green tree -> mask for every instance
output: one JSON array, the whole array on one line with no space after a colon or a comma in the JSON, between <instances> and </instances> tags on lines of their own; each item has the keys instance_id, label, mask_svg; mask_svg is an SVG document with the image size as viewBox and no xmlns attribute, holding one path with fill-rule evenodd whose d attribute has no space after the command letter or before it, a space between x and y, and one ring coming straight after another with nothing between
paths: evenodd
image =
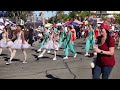
<instances>
[{"instance_id":1,"label":"green tree","mask_svg":"<svg viewBox=\"0 0 120 90\"><path fill-rule=\"evenodd\" d=\"M28 14L32 14L34 12L32 11L8 11L8 16L9 14L8 18L9 17L16 20L16 23L18 23L19 19L21 19L22 18L25 22L27 17L25 16Z\"/></svg>"},{"instance_id":2,"label":"green tree","mask_svg":"<svg viewBox=\"0 0 120 90\"><path fill-rule=\"evenodd\" d=\"M69 14L70 18L73 20L79 16L81 16L79 15L83 12L81 11L70 11Z\"/></svg>"},{"instance_id":3,"label":"green tree","mask_svg":"<svg viewBox=\"0 0 120 90\"><path fill-rule=\"evenodd\" d=\"M115 22L119 23L120 25L120 14L118 14L114 13L113 15L115 18Z\"/></svg>"}]
</instances>

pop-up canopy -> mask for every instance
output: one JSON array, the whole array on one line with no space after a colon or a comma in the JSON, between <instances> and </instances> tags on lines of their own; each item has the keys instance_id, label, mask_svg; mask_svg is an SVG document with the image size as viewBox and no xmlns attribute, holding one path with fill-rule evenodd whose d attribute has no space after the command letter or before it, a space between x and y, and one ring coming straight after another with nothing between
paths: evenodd
<instances>
[{"instance_id":1,"label":"pop-up canopy","mask_svg":"<svg viewBox=\"0 0 120 90\"><path fill-rule=\"evenodd\" d=\"M83 24L83 22L81 22L76 19L76 20L73 21L79 24Z\"/></svg>"},{"instance_id":2,"label":"pop-up canopy","mask_svg":"<svg viewBox=\"0 0 120 90\"><path fill-rule=\"evenodd\" d=\"M66 22L65 21L65 25L67 25L71 23L72 22L74 21L71 20Z\"/></svg>"},{"instance_id":3,"label":"pop-up canopy","mask_svg":"<svg viewBox=\"0 0 120 90\"><path fill-rule=\"evenodd\" d=\"M45 27L49 27L53 25L51 23L47 23L46 25L45 23Z\"/></svg>"},{"instance_id":4,"label":"pop-up canopy","mask_svg":"<svg viewBox=\"0 0 120 90\"><path fill-rule=\"evenodd\" d=\"M79 26L81 25L75 22L72 22L67 25L70 25Z\"/></svg>"}]
</instances>

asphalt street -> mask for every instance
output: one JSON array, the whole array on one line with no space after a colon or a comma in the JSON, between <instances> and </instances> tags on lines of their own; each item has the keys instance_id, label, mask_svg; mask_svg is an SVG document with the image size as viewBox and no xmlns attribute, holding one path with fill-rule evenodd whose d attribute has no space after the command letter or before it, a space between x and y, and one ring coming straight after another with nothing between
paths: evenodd
<instances>
[{"instance_id":1,"label":"asphalt street","mask_svg":"<svg viewBox=\"0 0 120 90\"><path fill-rule=\"evenodd\" d=\"M82 39L79 40L76 40L75 44L75 48L78 54L76 58L74 59L72 54L73 53L69 52L69 59L67 60L63 60L64 55L63 53L63 49L60 49L57 53L57 60L55 61L52 60L54 56L54 52L52 50L50 54L48 54L46 53L43 58L39 58L39 60L38 61L37 56L42 52L38 53L36 52L39 47L39 44L41 43L35 42L34 44L34 48L31 48L26 50L28 58L27 59L28 63L27 64L23 64L22 62L24 59L24 58L23 54L21 50L18 50L15 57L14 56L13 62L11 65L7 65L5 64L6 62L10 57L10 53L8 49L4 49L1 56L0 57L0 79L92 79L92 71L90 65L90 64L95 57L96 56L86 57L84 56L85 52L84 53L85 41ZM120 79L120 50L117 50L116 48L115 53L116 64L110 76L110 79ZM93 53L92 49L90 52L91 53Z\"/></svg>"}]
</instances>

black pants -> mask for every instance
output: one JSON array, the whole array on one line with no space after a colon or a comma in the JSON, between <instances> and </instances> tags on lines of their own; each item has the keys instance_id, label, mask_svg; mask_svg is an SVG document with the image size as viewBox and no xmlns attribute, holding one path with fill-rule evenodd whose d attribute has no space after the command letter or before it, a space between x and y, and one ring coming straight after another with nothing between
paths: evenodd
<instances>
[{"instance_id":1,"label":"black pants","mask_svg":"<svg viewBox=\"0 0 120 90\"><path fill-rule=\"evenodd\" d=\"M35 41L31 38L29 38L28 41L28 43L32 46L34 42Z\"/></svg>"},{"instance_id":2,"label":"black pants","mask_svg":"<svg viewBox=\"0 0 120 90\"><path fill-rule=\"evenodd\" d=\"M108 79L113 67L111 66L102 66L96 65L94 69L92 69L93 79L100 79L101 74L102 75L102 79Z\"/></svg>"}]
</instances>

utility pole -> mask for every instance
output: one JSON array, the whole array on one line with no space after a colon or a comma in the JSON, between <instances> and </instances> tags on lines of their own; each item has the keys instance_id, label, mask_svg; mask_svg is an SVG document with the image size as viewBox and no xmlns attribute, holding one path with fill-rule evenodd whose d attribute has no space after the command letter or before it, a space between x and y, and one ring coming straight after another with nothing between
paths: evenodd
<instances>
[{"instance_id":1,"label":"utility pole","mask_svg":"<svg viewBox=\"0 0 120 90\"><path fill-rule=\"evenodd\" d=\"M43 24L44 26L45 24L45 20L44 16L44 12L43 10L41 15Z\"/></svg>"}]
</instances>

